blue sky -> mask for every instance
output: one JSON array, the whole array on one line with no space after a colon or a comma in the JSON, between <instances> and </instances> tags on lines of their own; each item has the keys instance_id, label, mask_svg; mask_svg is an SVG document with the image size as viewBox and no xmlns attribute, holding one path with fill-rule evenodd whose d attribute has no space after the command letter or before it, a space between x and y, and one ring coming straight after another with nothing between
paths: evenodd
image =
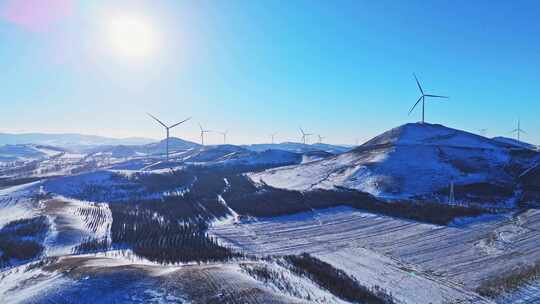
<instances>
[{"instance_id":1,"label":"blue sky","mask_svg":"<svg viewBox=\"0 0 540 304\"><path fill-rule=\"evenodd\" d=\"M419 96L412 73L417 73L425 89L431 93L451 96L449 101L428 101L426 115L427 121L475 132L487 127L489 136L509 136L519 117L526 132L525 140L540 144L540 91L536 89L540 81L540 4L535 1L276 1L105 1L45 0L69 8L31 26L6 17L6 6L22 0L6 0L0 3L0 77L1 131L20 132L74 132L118 137L139 136L161 138L164 132L144 114L148 111L170 123L192 116L192 121L172 131L172 135L198 141L198 123L209 129L230 131L229 139L233 143L267 142L274 131L278 141L299 140L298 127L323 136L331 143L352 144L357 140L363 141L395 126L420 120L420 110L407 115L409 109ZM152 54L137 59L125 58L111 50L106 37L110 20L119 16L134 16L145 19L159 40ZM219 143L222 137L214 133L208 137L210 143Z\"/></svg>"}]
</instances>

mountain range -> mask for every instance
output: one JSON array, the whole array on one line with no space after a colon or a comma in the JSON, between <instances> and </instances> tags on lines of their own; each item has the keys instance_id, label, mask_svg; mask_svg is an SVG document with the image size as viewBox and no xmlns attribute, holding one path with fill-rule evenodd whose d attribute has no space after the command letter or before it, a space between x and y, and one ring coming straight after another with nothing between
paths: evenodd
<instances>
[{"instance_id":1,"label":"mountain range","mask_svg":"<svg viewBox=\"0 0 540 304\"><path fill-rule=\"evenodd\" d=\"M30 144L45 145L70 148L89 146L106 145L140 145L154 142L154 140L140 137L134 137L119 139L93 135L86 135L71 133L60 134L38 133L24 133L18 134L4 133L0 133L0 145L11 145Z\"/></svg>"}]
</instances>

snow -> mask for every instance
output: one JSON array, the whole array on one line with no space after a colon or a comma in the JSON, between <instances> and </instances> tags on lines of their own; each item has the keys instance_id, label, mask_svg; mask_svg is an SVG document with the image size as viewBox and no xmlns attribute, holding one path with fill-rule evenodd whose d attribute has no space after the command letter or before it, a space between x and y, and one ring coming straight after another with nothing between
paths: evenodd
<instances>
[{"instance_id":1,"label":"snow","mask_svg":"<svg viewBox=\"0 0 540 304\"><path fill-rule=\"evenodd\" d=\"M504 144L510 145L516 148L527 149L533 150L537 150L538 147L532 144L515 139L511 138L503 137L494 137L493 140Z\"/></svg>"},{"instance_id":2,"label":"snow","mask_svg":"<svg viewBox=\"0 0 540 304\"><path fill-rule=\"evenodd\" d=\"M63 285L68 283L70 281L57 272L51 272L45 271L38 267L32 268L33 263L15 267L7 271L0 272L0 298L4 304L10 304L30 302L41 296L53 291Z\"/></svg>"},{"instance_id":3,"label":"snow","mask_svg":"<svg viewBox=\"0 0 540 304\"><path fill-rule=\"evenodd\" d=\"M457 185L495 181L499 183L511 183L512 179L504 169L512 159L509 150L504 146L483 137L437 125L421 124L408 124L384 133L352 151L328 158L298 165L271 169L259 173L249 174L250 178L257 183L264 183L274 187L302 191L308 191L314 189L333 189L340 187L354 189L387 199L397 199L408 198L419 195L432 194L439 190L448 188L452 180Z\"/></svg>"},{"instance_id":4,"label":"snow","mask_svg":"<svg viewBox=\"0 0 540 304\"><path fill-rule=\"evenodd\" d=\"M446 299L466 299L470 303L479 303L487 301L472 292L483 282L531 261L540 261L540 233L540 210L531 210L518 215L510 215L469 221L463 226L444 227L362 212L346 207L340 207L293 215L232 224L228 223L210 228L208 232L230 246L240 248L249 253L263 255L283 255L307 252L321 258L350 273L369 286L378 285L389 290L405 303L428 303L427 299L433 299L433 303L441 303ZM410 277L411 269L415 277Z\"/></svg>"},{"instance_id":5,"label":"snow","mask_svg":"<svg viewBox=\"0 0 540 304\"><path fill-rule=\"evenodd\" d=\"M37 190L37 186L41 183L39 181L21 185L0 189L0 228L10 222L15 220L33 217L36 213L33 207L33 203L30 197L33 192Z\"/></svg>"},{"instance_id":6,"label":"snow","mask_svg":"<svg viewBox=\"0 0 540 304\"><path fill-rule=\"evenodd\" d=\"M88 240L102 240L106 239L111 240L111 235L112 215L107 203L97 203L87 202L58 196L54 198L40 202L41 207L41 213L49 217L51 225L50 230L44 242L46 250L44 255L51 256L59 256L72 253L74 248L78 245Z\"/></svg>"},{"instance_id":7,"label":"snow","mask_svg":"<svg viewBox=\"0 0 540 304\"><path fill-rule=\"evenodd\" d=\"M496 298L496 302L502 304L512 303L513 304L519 304L540 303L540 280L536 280L525 285L512 292L508 293Z\"/></svg>"},{"instance_id":8,"label":"snow","mask_svg":"<svg viewBox=\"0 0 540 304\"><path fill-rule=\"evenodd\" d=\"M371 287L378 286L391 292L392 296L401 301L408 303L490 303L489 299L483 299L472 292L465 290L463 286L450 281L441 280L440 278L425 273L415 267L366 249L360 248L348 248L332 253L315 254L315 256L354 277L363 285Z\"/></svg>"},{"instance_id":9,"label":"snow","mask_svg":"<svg viewBox=\"0 0 540 304\"><path fill-rule=\"evenodd\" d=\"M309 300L310 303L333 303L340 304L349 303L336 297L310 280L305 277L302 277L295 274L290 270L282 266L275 262L269 262L263 264L271 271L281 274L279 282L267 282L265 285L278 293L285 293L291 296L305 300ZM287 285L294 290L294 294L290 294L292 293L282 286L286 286Z\"/></svg>"}]
</instances>

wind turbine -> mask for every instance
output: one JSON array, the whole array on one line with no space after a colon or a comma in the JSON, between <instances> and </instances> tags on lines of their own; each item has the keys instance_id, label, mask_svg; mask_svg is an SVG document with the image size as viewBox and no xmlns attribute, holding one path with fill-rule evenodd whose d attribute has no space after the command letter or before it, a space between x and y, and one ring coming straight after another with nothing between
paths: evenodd
<instances>
[{"instance_id":1,"label":"wind turbine","mask_svg":"<svg viewBox=\"0 0 540 304\"><path fill-rule=\"evenodd\" d=\"M200 131L201 141L201 145L205 146L204 145L204 137L205 133L208 133L212 131L203 129L202 125L199 122Z\"/></svg>"},{"instance_id":2,"label":"wind turbine","mask_svg":"<svg viewBox=\"0 0 540 304\"><path fill-rule=\"evenodd\" d=\"M277 136L277 133L272 133L271 135L270 133L271 139L271 143L274 144L274 139L276 134Z\"/></svg>"},{"instance_id":3,"label":"wind turbine","mask_svg":"<svg viewBox=\"0 0 540 304\"><path fill-rule=\"evenodd\" d=\"M191 117L188 118L175 124L168 126L166 125L161 121L160 120L149 113L147 113L149 116L155 120L160 124L166 129L166 156L167 162L169 159L169 141L170 129L171 129L191 119Z\"/></svg>"},{"instance_id":4,"label":"wind turbine","mask_svg":"<svg viewBox=\"0 0 540 304\"><path fill-rule=\"evenodd\" d=\"M324 137L319 134L318 136L317 134L318 138L318 143L322 143L322 142L325 137Z\"/></svg>"},{"instance_id":5,"label":"wind turbine","mask_svg":"<svg viewBox=\"0 0 540 304\"><path fill-rule=\"evenodd\" d=\"M415 74L413 74L419 89L422 95L420 97L411 109L410 108L409 115L410 115L415 108L420 102L421 100L422 104L422 123L426 122L425 121L425 98L427 97L440 98L450 98L446 96L435 95L429 94L425 94Z\"/></svg>"},{"instance_id":6,"label":"wind turbine","mask_svg":"<svg viewBox=\"0 0 540 304\"><path fill-rule=\"evenodd\" d=\"M512 130L511 133L516 133L517 135L517 140L520 141L521 133L525 133L526 135L526 133L522 128L521 130L520 124L520 120L518 120L517 129Z\"/></svg>"},{"instance_id":7,"label":"wind turbine","mask_svg":"<svg viewBox=\"0 0 540 304\"><path fill-rule=\"evenodd\" d=\"M301 136L303 144L306 144L306 140L307 140L309 136L314 135L310 133L305 133L303 129L300 126L300 132L301 130L302 138Z\"/></svg>"},{"instance_id":8,"label":"wind turbine","mask_svg":"<svg viewBox=\"0 0 540 304\"><path fill-rule=\"evenodd\" d=\"M228 135L228 130L224 131L226 132L219 132L223 137L223 143L226 144L227 140L226 142L227 133Z\"/></svg>"}]
</instances>

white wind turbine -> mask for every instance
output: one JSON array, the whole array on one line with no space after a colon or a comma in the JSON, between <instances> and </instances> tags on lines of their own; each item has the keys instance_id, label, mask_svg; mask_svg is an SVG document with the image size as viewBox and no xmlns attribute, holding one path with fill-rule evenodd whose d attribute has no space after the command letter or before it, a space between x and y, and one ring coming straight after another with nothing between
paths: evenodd
<instances>
[{"instance_id":1,"label":"white wind turbine","mask_svg":"<svg viewBox=\"0 0 540 304\"><path fill-rule=\"evenodd\" d=\"M226 144L227 142L227 135L229 131L230 130L227 130L223 132L219 132L223 137L223 144Z\"/></svg>"},{"instance_id":2,"label":"white wind turbine","mask_svg":"<svg viewBox=\"0 0 540 304\"><path fill-rule=\"evenodd\" d=\"M429 94L425 94L415 74L413 74L419 89L421 93L420 97L411 109L410 108L409 115L410 115L417 105L421 102L422 102L422 123L426 122L425 121L425 99L426 97L439 98L450 98L446 96L435 95Z\"/></svg>"},{"instance_id":3,"label":"white wind turbine","mask_svg":"<svg viewBox=\"0 0 540 304\"><path fill-rule=\"evenodd\" d=\"M308 141L309 137L310 136L314 135L310 133L305 133L303 129L300 126L300 131L302 135L301 139L304 145Z\"/></svg>"},{"instance_id":4,"label":"white wind turbine","mask_svg":"<svg viewBox=\"0 0 540 304\"><path fill-rule=\"evenodd\" d=\"M199 122L200 131L201 143L201 145L205 146L204 145L204 138L205 134L211 132L211 130L205 130Z\"/></svg>"},{"instance_id":5,"label":"white wind turbine","mask_svg":"<svg viewBox=\"0 0 540 304\"><path fill-rule=\"evenodd\" d=\"M147 113L148 115L160 124L166 129L166 156L167 162L169 159L169 145L170 129L171 129L191 119L191 117L172 125L168 126L161 121L160 120L149 113Z\"/></svg>"},{"instance_id":6,"label":"white wind turbine","mask_svg":"<svg viewBox=\"0 0 540 304\"><path fill-rule=\"evenodd\" d=\"M276 142L274 141L276 134L277 136L277 133L274 133L270 134L271 138L271 143L273 144Z\"/></svg>"}]
</instances>

